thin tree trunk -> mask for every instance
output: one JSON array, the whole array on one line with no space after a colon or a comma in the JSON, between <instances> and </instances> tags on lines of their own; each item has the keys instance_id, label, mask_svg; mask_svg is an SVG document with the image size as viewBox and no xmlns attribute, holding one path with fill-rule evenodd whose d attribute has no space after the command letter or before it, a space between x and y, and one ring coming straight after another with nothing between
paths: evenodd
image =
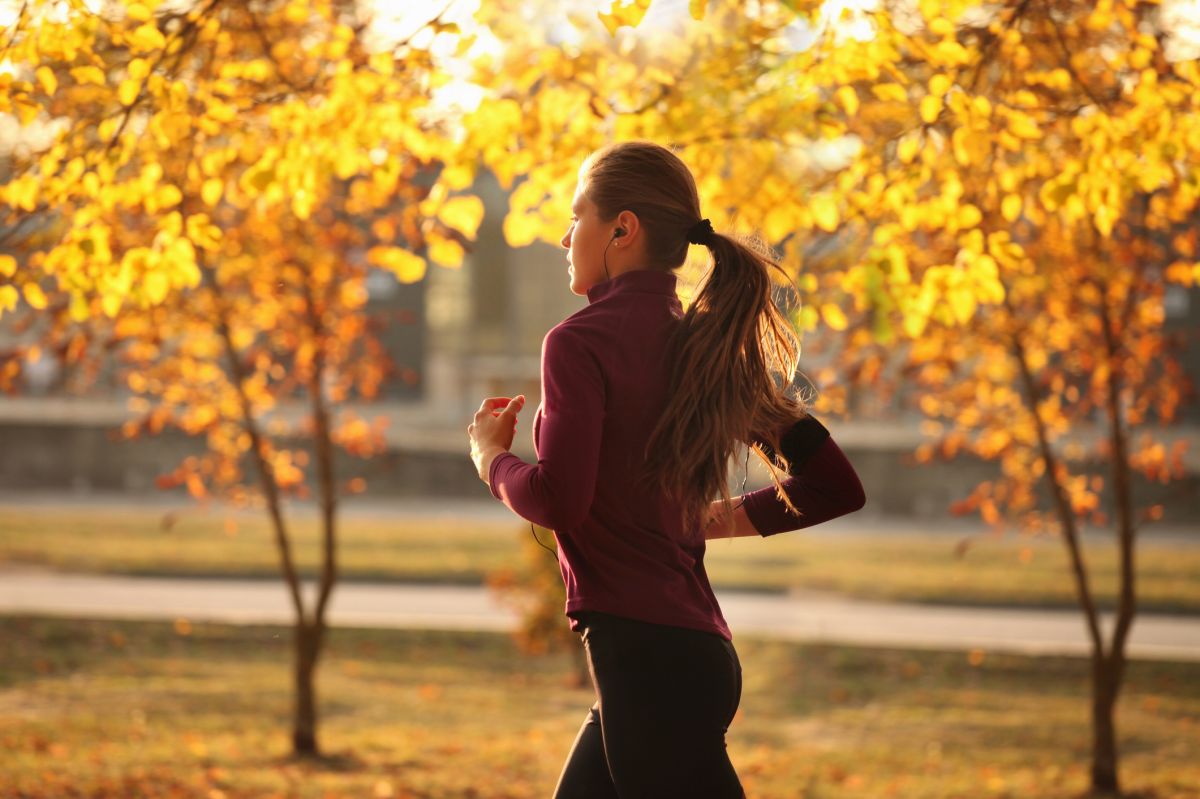
<instances>
[{"instance_id":1,"label":"thin tree trunk","mask_svg":"<svg viewBox=\"0 0 1200 799\"><path fill-rule=\"evenodd\" d=\"M324 639L326 610L337 576L336 545L336 520L337 500L328 409L323 392L325 365L323 345L326 334L310 286L305 283L306 312L314 341L314 354L309 386L309 392L313 415L319 500L322 513L323 537L323 560L317 599L310 625L298 639L297 660L297 710L295 742L298 752L301 745L311 740L315 751L317 716L315 696L315 675Z\"/></svg>"},{"instance_id":2,"label":"thin tree trunk","mask_svg":"<svg viewBox=\"0 0 1200 799\"><path fill-rule=\"evenodd\" d=\"M1106 287L1102 287L1100 313L1108 364L1106 406L1110 429L1115 504L1117 513L1120 560L1120 586L1116 621L1109 653L1104 663L1102 689L1096 692L1094 711L1096 728L1092 774L1093 789L1119 793L1118 758L1114 717L1116 703L1122 684L1126 665L1125 648L1136 611L1135 572L1135 529L1133 520L1131 471L1129 466L1127 440L1120 403L1121 376L1119 344L1108 304Z\"/></svg>"},{"instance_id":3,"label":"thin tree trunk","mask_svg":"<svg viewBox=\"0 0 1200 799\"><path fill-rule=\"evenodd\" d=\"M323 346L326 334L310 287L306 284L306 306L311 329L314 339L314 356L309 388L314 425L318 487L323 526L323 564L317 602L313 622L319 629L323 629L327 604L336 582L337 572L336 545L336 527L337 495L335 479L329 413L323 390L326 367Z\"/></svg>"},{"instance_id":4,"label":"thin tree trunk","mask_svg":"<svg viewBox=\"0 0 1200 799\"><path fill-rule=\"evenodd\" d=\"M1075 580L1077 598L1085 614L1085 621L1092 646L1092 660L1104 659L1104 646L1096 609L1089 585L1087 572L1079 542L1079 537L1074 515L1062 484L1058 459L1049 443L1045 424L1037 410L1041 399L1041 394L1029 368L1028 361L1019 333L1014 333L1012 338L1014 350L1035 425L1041 456L1045 464L1045 476L1049 483L1070 559Z\"/></svg>"},{"instance_id":5,"label":"thin tree trunk","mask_svg":"<svg viewBox=\"0 0 1200 799\"><path fill-rule=\"evenodd\" d=\"M287 530L282 511L278 487L272 466L266 455L265 441L253 413L252 404L245 390L247 375L233 341L227 310L221 300L221 291L212 270L198 258L198 265L215 298L218 311L218 329L227 353L233 385L237 392L242 412L243 424L251 440L251 452L259 473L260 483L266 499L282 570L295 613L294 636L296 651L295 671L296 685L293 742L295 755L313 756L319 753L315 733L315 704L311 678L315 667L315 655L308 655L320 646L320 630L313 634L310 630Z\"/></svg>"},{"instance_id":6,"label":"thin tree trunk","mask_svg":"<svg viewBox=\"0 0 1200 799\"><path fill-rule=\"evenodd\" d=\"M1045 474L1050 486L1070 558L1075 579L1077 598L1083 610L1091 644L1091 673L1093 748L1091 776L1092 789L1102 792L1117 792L1117 752L1113 708L1119 685L1119 674L1123 666L1123 656L1112 658L1106 655L1096 607L1089 587L1087 571L1080 546L1075 517L1063 487L1059 461L1049 443L1045 425L1038 411L1041 393L1032 375L1019 331L1011 337L1023 384L1034 419L1041 455L1046 466ZM1007 292L1004 301L1012 317L1017 318L1008 302Z\"/></svg>"},{"instance_id":7,"label":"thin tree trunk","mask_svg":"<svg viewBox=\"0 0 1200 799\"><path fill-rule=\"evenodd\" d=\"M317 724L315 676L324 635L322 626L300 621L294 626L294 689L293 750L295 754L303 756L317 756L319 752L317 737Z\"/></svg>"}]
</instances>

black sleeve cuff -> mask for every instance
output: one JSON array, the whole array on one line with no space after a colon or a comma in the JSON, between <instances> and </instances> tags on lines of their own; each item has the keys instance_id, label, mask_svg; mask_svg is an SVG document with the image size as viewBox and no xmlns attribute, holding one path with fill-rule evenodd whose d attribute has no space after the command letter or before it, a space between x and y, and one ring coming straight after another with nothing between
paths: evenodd
<instances>
[{"instance_id":1,"label":"black sleeve cuff","mask_svg":"<svg viewBox=\"0 0 1200 799\"><path fill-rule=\"evenodd\" d=\"M795 475L806 461L811 457L830 436L829 431L814 417L810 415L796 421L780 438L781 453L789 462L789 474ZM769 458L773 458L774 451L770 444L761 440L759 446Z\"/></svg>"}]
</instances>

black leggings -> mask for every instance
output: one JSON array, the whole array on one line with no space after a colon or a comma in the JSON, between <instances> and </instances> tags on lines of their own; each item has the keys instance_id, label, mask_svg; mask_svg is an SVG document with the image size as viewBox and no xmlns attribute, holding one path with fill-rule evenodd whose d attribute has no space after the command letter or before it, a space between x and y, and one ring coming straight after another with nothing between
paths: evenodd
<instances>
[{"instance_id":1,"label":"black leggings","mask_svg":"<svg viewBox=\"0 0 1200 799\"><path fill-rule=\"evenodd\" d=\"M724 736L741 700L741 666L734 645L715 633L636 620L595 611L579 612L580 632L597 698L577 735L554 792L554 799L673 799L741 799L746 795L728 756Z\"/></svg>"}]
</instances>

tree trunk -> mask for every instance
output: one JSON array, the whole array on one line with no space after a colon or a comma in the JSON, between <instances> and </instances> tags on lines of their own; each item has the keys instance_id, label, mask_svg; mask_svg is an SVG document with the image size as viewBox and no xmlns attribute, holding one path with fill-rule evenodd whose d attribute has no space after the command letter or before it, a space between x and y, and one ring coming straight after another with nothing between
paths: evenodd
<instances>
[{"instance_id":1,"label":"tree trunk","mask_svg":"<svg viewBox=\"0 0 1200 799\"><path fill-rule=\"evenodd\" d=\"M296 753L308 753L302 746L311 741L311 753L316 754L316 718L314 678L324 636L326 612L337 576L336 541L337 490L335 480L329 411L324 395L325 361L324 351L326 332L310 284L304 283L306 310L315 345L315 351L309 385L309 395L313 413L316 463L318 474L318 490L322 522L322 566L317 597L310 625L307 629L308 640L297 647L296 677L297 711L294 741ZM297 642L306 641L302 635Z\"/></svg>"},{"instance_id":2,"label":"tree trunk","mask_svg":"<svg viewBox=\"0 0 1200 799\"><path fill-rule=\"evenodd\" d=\"M1094 692L1094 721L1096 728L1094 739L1092 778L1092 789L1119 795L1118 762L1114 719L1116 703L1124 677L1126 644L1136 611L1135 570L1135 529L1132 492L1132 477L1128 453L1127 435L1120 400L1123 375L1119 331L1115 329L1113 314L1108 303L1108 286L1101 285L1100 319L1108 361L1108 373L1105 409L1108 417L1112 453L1113 491L1117 514L1117 526L1120 560L1120 584L1116 620L1108 656L1104 659ZM1123 329L1126 324L1136 292L1130 287L1126 296L1126 305L1115 321Z\"/></svg>"},{"instance_id":3,"label":"tree trunk","mask_svg":"<svg viewBox=\"0 0 1200 799\"><path fill-rule=\"evenodd\" d=\"M1120 680L1113 674L1114 664L1110 658L1093 661L1092 678L1092 700L1093 752L1091 770L1091 787L1094 792L1119 795L1119 789L1117 769L1118 759L1114 713Z\"/></svg>"},{"instance_id":4,"label":"tree trunk","mask_svg":"<svg viewBox=\"0 0 1200 799\"><path fill-rule=\"evenodd\" d=\"M316 695L315 678L323 633L322 625L299 621L294 628L294 689L293 750L296 755L310 757L318 756Z\"/></svg>"}]
</instances>

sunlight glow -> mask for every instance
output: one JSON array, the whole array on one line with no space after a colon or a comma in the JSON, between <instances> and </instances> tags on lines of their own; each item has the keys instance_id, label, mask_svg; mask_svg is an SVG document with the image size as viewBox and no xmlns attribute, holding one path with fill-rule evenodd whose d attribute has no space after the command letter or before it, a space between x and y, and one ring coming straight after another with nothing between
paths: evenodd
<instances>
[{"instance_id":1,"label":"sunlight glow","mask_svg":"<svg viewBox=\"0 0 1200 799\"><path fill-rule=\"evenodd\" d=\"M1163 0L1161 8L1162 27L1170 32L1165 46L1165 55L1168 61L1174 62L1200 58L1200 0Z\"/></svg>"}]
</instances>

